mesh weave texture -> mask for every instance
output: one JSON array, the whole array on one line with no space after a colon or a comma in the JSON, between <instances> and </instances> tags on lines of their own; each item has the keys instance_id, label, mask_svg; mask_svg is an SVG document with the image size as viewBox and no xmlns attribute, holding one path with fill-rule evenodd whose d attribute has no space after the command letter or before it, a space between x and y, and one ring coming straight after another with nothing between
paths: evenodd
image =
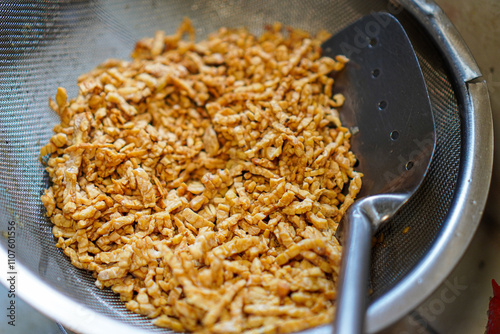
<instances>
[{"instance_id":1,"label":"mesh weave texture","mask_svg":"<svg viewBox=\"0 0 500 334\"><path fill-rule=\"evenodd\" d=\"M166 332L151 325L148 319L128 312L112 291L97 289L90 274L73 267L67 257L56 247L51 231L51 225L45 216L40 194L48 185L48 178L39 160L39 149L51 138L53 126L59 123L58 116L48 108L48 97L54 95L58 86L66 87L71 98L77 95L76 79L78 75L90 70L108 58L128 58L137 40L146 36L152 36L158 28L173 34L184 16L192 18L199 40L221 26L235 27L245 26L258 35L265 24L277 21L313 32L322 29L335 32L371 11L388 10L388 2L355 0L319 1L304 0L282 1L202 0L146 1L66 1L47 0L35 1L0 2L0 231L7 231L7 221L14 220L17 224L17 261L21 262L40 278L63 294L96 311L118 320L156 332ZM398 17L407 30L416 50L427 84L436 124L437 144L434 160L423 185L416 195L391 222L382 229L384 240L373 249L371 280L374 299L386 293L412 269L428 251L446 221L446 216L452 203L460 162L461 126L457 101L442 59L433 45L407 14L401 12ZM6 247L6 239L0 236L0 246ZM410 227L408 234L401 233L406 226Z\"/></svg>"}]
</instances>

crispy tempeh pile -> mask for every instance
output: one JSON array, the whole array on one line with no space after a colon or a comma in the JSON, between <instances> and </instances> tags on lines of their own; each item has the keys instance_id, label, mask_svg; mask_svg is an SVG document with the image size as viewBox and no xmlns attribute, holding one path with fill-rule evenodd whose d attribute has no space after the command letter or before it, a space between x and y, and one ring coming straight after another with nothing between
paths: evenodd
<instances>
[{"instance_id":1,"label":"crispy tempeh pile","mask_svg":"<svg viewBox=\"0 0 500 334\"><path fill-rule=\"evenodd\" d=\"M333 80L328 74L342 69L347 59L339 57L335 60L321 56L320 43L327 35L320 32L315 38L300 30L282 31L281 24L273 24L258 38L243 29L233 30L222 28L204 41L194 43L194 29L186 19L175 35L167 36L162 32L138 42L131 61L110 60L78 79L79 95L68 103L66 91L60 87L50 105L60 116L62 123L54 128L55 134L41 152L42 157L50 153L47 169L53 184L42 197L58 244L76 267L93 271L99 288L109 287L120 296L129 310L153 318L154 324L180 331L223 333L276 333L291 332L330 322L333 318L341 248L334 236L338 223L360 189L361 175L352 169L357 158L349 150L350 132L340 124L336 108L343 104L343 95L332 95ZM187 32L190 36L189 42L182 38Z\"/></svg>"}]
</instances>

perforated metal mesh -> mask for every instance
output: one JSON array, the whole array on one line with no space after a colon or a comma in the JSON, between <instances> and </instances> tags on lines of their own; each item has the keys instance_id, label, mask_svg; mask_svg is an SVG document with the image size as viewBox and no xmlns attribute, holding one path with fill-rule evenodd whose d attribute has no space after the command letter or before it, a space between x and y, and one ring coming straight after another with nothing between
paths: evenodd
<instances>
[{"instance_id":1,"label":"perforated metal mesh","mask_svg":"<svg viewBox=\"0 0 500 334\"><path fill-rule=\"evenodd\" d=\"M402 279L421 259L429 249L440 231L444 223L453 198L460 165L461 124L456 97L445 71L443 60L438 56L438 52L411 17L405 13L401 13L398 17L411 39L424 75L431 103L436 129L436 145L433 160L427 173L425 181L411 200L393 219L390 223L383 226L377 237L383 234L382 241L374 250L372 254L372 261L371 280L373 292L372 299L380 296ZM408 232L402 233L408 227Z\"/></svg>"},{"instance_id":2,"label":"perforated metal mesh","mask_svg":"<svg viewBox=\"0 0 500 334\"><path fill-rule=\"evenodd\" d=\"M48 179L38 159L40 147L49 140L58 118L48 107L47 98L54 95L58 86L67 87L69 96L77 96L76 80L78 75L91 69L107 58L127 58L137 40L145 36L152 36L155 30L161 29L172 34L185 15L191 18L200 38L221 26L245 26L255 33L261 32L264 24L278 21L311 31L326 29L334 33L358 18L373 11L387 10L388 6L386 1L343 0L333 1L239 1L233 0L211 1L157 1L153 0L137 1L35 1L0 2L0 231L6 230L8 220L17 222L17 260L61 293L90 308L115 319L157 332L165 331L150 325L150 320L128 312L116 296L108 290L98 291L90 274L74 268L68 259L55 245L49 221L45 218L40 196L42 190L48 186ZM372 273L373 299L387 292L415 266L429 249L443 226L453 198L460 160L460 135L461 127L456 98L438 52L404 12L399 17L414 43L429 90L437 129L437 144L435 157L427 178L417 195L382 232L385 240L374 249ZM0 236L0 245L5 248L6 240ZM407 225L411 228L407 234L401 233Z\"/></svg>"}]
</instances>

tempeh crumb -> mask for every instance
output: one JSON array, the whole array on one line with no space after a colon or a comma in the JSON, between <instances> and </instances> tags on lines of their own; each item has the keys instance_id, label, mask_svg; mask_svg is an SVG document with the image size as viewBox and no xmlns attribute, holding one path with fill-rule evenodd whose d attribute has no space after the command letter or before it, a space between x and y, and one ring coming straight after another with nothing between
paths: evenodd
<instances>
[{"instance_id":1,"label":"tempeh crumb","mask_svg":"<svg viewBox=\"0 0 500 334\"><path fill-rule=\"evenodd\" d=\"M333 320L341 250L335 235L337 224L360 190L362 175L353 170L356 159L350 149L350 131L341 125L337 109L344 101L343 95L333 93L334 81L330 74L342 70L348 59L322 57L320 44L328 35L322 32L313 37L302 30L285 29L278 23L272 25L258 38L246 30L222 28L199 43L194 43L194 29L186 18L176 34L168 37L161 31L138 42L132 54L132 61L109 60L78 79L79 94L69 102L65 88L58 88L55 101L50 99L50 106L60 115L61 123L54 128L55 134L41 152L41 156L50 155L46 166L52 183L41 199L52 222L57 244L76 267L93 272L98 288L109 287L120 296L129 310L153 319L153 324L175 330L202 333L287 333L328 323Z\"/></svg>"}]
</instances>

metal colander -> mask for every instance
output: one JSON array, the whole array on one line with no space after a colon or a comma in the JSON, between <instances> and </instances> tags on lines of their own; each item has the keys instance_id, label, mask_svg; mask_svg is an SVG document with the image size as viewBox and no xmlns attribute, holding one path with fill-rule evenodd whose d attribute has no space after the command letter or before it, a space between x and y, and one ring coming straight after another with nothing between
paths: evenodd
<instances>
[{"instance_id":1,"label":"metal colander","mask_svg":"<svg viewBox=\"0 0 500 334\"><path fill-rule=\"evenodd\" d=\"M57 115L48 108L48 97L54 95L58 86L67 87L69 97L77 95L76 79L78 75L88 71L107 58L127 58L139 38L153 35L158 28L173 34L184 16L192 18L199 39L222 26L245 26L258 35L266 24L277 21L313 32L323 28L334 33L357 19L374 11L388 11L396 15L407 31L416 51L427 85L436 123L437 143L434 159L425 181L416 195L382 231L384 237L373 250L371 277L372 301L367 314L367 330L373 332L386 327L416 307L443 281L462 255L478 224L485 202L491 173L492 157L492 137L491 114L485 83L477 79L481 74L463 42L439 8L430 1L406 0L397 5L384 1L345 0L317 1L295 0L291 1L193 0L143 0L45 1L0 2L0 231L6 232L11 221L16 222L15 252L17 283L16 290L21 297L45 314L77 332L104 332L112 330L133 333L140 331L167 332L150 324L150 320L127 311L117 296L110 291L97 289L90 274L72 267L69 259L57 248L39 196L48 185L48 177L39 160L40 148L51 138L53 126L59 122ZM8 241L4 232L0 238L0 277L3 284L7 283ZM314 331L329 332L328 325ZM401 232L407 227L411 229L405 234Z\"/></svg>"}]
</instances>

